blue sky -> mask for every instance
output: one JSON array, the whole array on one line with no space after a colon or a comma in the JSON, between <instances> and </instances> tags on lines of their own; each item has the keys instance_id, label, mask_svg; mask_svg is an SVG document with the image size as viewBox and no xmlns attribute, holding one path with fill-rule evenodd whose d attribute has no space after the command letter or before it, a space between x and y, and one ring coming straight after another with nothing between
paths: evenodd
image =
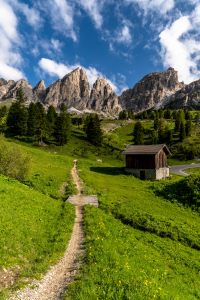
<instances>
[{"instance_id":1,"label":"blue sky","mask_svg":"<svg viewBox=\"0 0 200 300\"><path fill-rule=\"evenodd\" d=\"M165 70L170 66L179 72L179 80L189 83L200 78L200 0L88 0L0 0L0 78L18 80L25 77L33 87L43 78L47 87L52 83L77 67L82 67L86 70L89 82L93 84L97 77L106 77L116 93L120 95L123 90L133 87L142 77L151 72Z\"/></svg>"}]
</instances>

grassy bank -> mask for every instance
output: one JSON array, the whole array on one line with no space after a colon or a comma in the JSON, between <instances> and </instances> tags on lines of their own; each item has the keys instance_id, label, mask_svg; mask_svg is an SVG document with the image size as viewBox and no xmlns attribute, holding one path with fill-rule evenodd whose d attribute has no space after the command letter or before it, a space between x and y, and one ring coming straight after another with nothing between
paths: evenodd
<instances>
[{"instance_id":1,"label":"grassy bank","mask_svg":"<svg viewBox=\"0 0 200 300\"><path fill-rule=\"evenodd\" d=\"M91 206L87 206L84 210L84 227L86 238L86 261L82 266L81 270L75 281L69 286L66 295L64 299L90 300L103 299L134 299L138 300L155 299L164 299L168 300L181 299L200 299L199 286L199 269L200 265L199 252L167 239L163 239L155 235L149 233L145 233L122 224L119 220L114 219L112 215L108 214L103 211Z\"/></svg>"},{"instance_id":2,"label":"grassy bank","mask_svg":"<svg viewBox=\"0 0 200 300\"><path fill-rule=\"evenodd\" d=\"M73 227L75 214L74 207L68 203L56 200L41 193L19 182L0 175L0 216L1 214L0 225L1 230L0 239L0 266L1 272L7 272L12 269L14 278L13 286L15 289L23 286L27 279L32 277L37 278L49 268L49 265L54 264L63 253L70 238ZM1 290L7 285L4 281L1 286Z\"/></svg>"}]
</instances>

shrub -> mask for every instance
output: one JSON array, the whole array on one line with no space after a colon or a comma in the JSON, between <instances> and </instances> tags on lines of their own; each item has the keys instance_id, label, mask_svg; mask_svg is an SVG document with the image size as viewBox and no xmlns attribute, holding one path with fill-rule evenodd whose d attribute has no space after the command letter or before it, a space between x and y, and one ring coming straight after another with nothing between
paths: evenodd
<instances>
[{"instance_id":1,"label":"shrub","mask_svg":"<svg viewBox=\"0 0 200 300\"><path fill-rule=\"evenodd\" d=\"M18 180L24 180L28 173L29 173L30 167L30 157L23 152L20 147L16 145L14 146L10 145L1 134L0 139L0 174L2 174L8 177L14 178Z\"/></svg>"}]
</instances>

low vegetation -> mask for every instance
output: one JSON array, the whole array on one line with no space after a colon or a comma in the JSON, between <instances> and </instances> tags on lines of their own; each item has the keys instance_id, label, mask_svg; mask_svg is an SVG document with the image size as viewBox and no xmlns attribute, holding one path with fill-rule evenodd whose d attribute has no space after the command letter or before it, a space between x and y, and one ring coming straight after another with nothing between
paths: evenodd
<instances>
[{"instance_id":1,"label":"low vegetation","mask_svg":"<svg viewBox=\"0 0 200 300\"><path fill-rule=\"evenodd\" d=\"M85 242L86 248L86 258L76 279L68 288L64 299L74 299L79 300L92 299L90 300L103 299L107 300L116 299L135 299L139 300L150 299L174 300L175 299L199 299L200 295L199 290L199 269L200 265L199 256L199 252L167 238L163 239L153 234L134 229L129 226L123 224L118 220L114 219L112 215L94 207L90 206L86 206L84 210L84 227L86 238Z\"/></svg>"},{"instance_id":2,"label":"low vegetation","mask_svg":"<svg viewBox=\"0 0 200 300\"><path fill-rule=\"evenodd\" d=\"M0 213L1 217L0 224L1 231L0 240L0 272L2 275L10 270L14 273L14 278L12 288L17 289L24 286L24 284L30 282L30 278L40 278L41 274L47 271L49 265L54 264L63 253L70 238L73 227L75 213L74 208L71 204L56 200L37 191L15 180L0 175ZM1 282L0 287L0 299L5 293L5 289L7 282Z\"/></svg>"},{"instance_id":3,"label":"low vegetation","mask_svg":"<svg viewBox=\"0 0 200 300\"><path fill-rule=\"evenodd\" d=\"M51 264L55 264L66 249L74 224L74 206L65 202L67 196L78 193L70 175L74 159L78 159L78 171L83 184L84 195L98 195L99 209L89 206L84 208L84 223L86 254L80 271L66 292L65 299L128 299L174 299L200 299L199 286L199 270L200 228L199 205L200 187L199 170L195 170L195 174L186 178L174 175L162 182L143 181L124 173L125 159L120 154L128 144L133 144L135 122L124 120L125 113L121 116L121 120L103 120L102 122L93 115L87 118L70 121L65 109L58 115L51 106L46 114L38 105L31 105L27 111L22 102L17 107L23 110L27 122L25 128L23 121L14 127L4 128L6 138L0 138L0 166L7 161L7 173L1 170L0 181L0 211L1 215L0 256L0 273L13 272L14 280L6 290L6 282L0 282L1 296L5 300L6 292L22 287L33 278L40 278L48 269ZM170 139L169 146L174 156L168 160L169 165L195 162L195 156L199 155L200 147L199 140L200 128L196 121L196 113L191 113L192 125L191 135L180 139L181 124L190 119L185 111L179 114L180 124L178 129L178 116L175 112L159 110L157 114L151 111L135 116L133 112L129 113L129 119L140 118L143 129L142 139L145 144L151 144L152 140L164 143L166 137ZM58 137L55 132L64 123L67 134ZM26 166L26 170L12 175L15 169ZM14 160L9 163L9 157L16 158L19 154L19 162ZM157 122L157 135L152 136ZM102 134L101 126L106 129L107 134ZM89 121L94 126L89 130ZM98 133L101 138L98 144ZM13 137L16 133L21 135ZM38 110L41 114L34 113ZM159 121L164 117L165 121ZM66 118L61 118L65 114Z\"/></svg>"}]
</instances>

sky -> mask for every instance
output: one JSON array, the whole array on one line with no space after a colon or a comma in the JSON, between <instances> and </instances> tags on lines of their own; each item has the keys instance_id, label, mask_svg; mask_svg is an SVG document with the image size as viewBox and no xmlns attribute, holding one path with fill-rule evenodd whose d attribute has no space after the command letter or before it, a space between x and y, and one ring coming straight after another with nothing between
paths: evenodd
<instances>
[{"instance_id":1,"label":"sky","mask_svg":"<svg viewBox=\"0 0 200 300\"><path fill-rule=\"evenodd\" d=\"M0 0L0 78L17 81L24 78L34 87L40 80L44 79L46 87L57 80L78 67L83 67L86 71L91 87L98 77L102 78L106 77L115 92L119 95L125 90L132 87L148 73L167 70L170 66L179 72L179 81L183 81L187 84L200 78L200 0Z\"/></svg>"}]
</instances>

